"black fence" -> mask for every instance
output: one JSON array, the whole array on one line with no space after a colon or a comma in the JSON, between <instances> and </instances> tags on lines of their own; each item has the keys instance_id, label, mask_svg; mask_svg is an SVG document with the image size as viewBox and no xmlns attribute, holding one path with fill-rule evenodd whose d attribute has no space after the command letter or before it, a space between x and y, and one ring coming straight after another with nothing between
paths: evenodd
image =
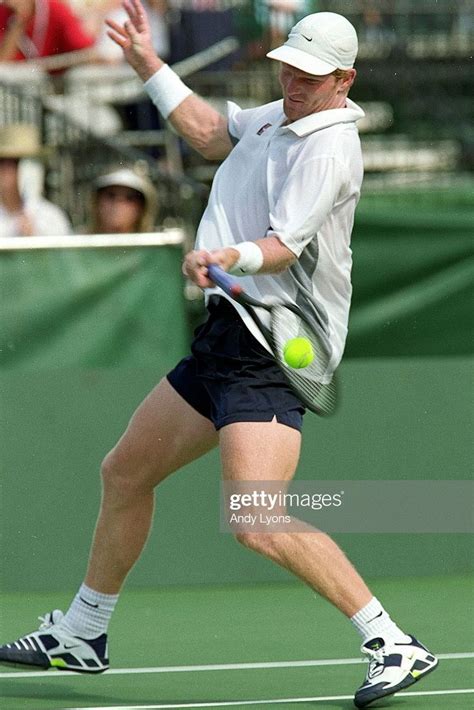
<instances>
[{"instance_id":1,"label":"black fence","mask_svg":"<svg viewBox=\"0 0 474 710\"><path fill-rule=\"evenodd\" d=\"M0 83L0 125L15 123L31 123L40 127L43 143L49 150L45 173L45 195L67 212L75 228L88 223L90 204L91 184L97 176L111 169L126 165L149 177L157 188L159 208L158 219L160 224L175 224L185 226L192 232L204 206L208 193L207 187L185 176L171 174L159 167L157 161L146 153L126 145L120 138L120 134L110 139L96 136L76 124L62 112L49 109L42 96L26 92L19 86Z\"/></svg>"}]
</instances>

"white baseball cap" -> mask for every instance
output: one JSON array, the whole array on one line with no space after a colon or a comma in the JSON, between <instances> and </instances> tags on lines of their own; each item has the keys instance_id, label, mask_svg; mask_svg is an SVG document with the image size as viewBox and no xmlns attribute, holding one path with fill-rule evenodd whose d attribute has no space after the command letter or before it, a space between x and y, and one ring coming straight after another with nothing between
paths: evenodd
<instances>
[{"instance_id":1,"label":"white baseball cap","mask_svg":"<svg viewBox=\"0 0 474 710\"><path fill-rule=\"evenodd\" d=\"M305 17L292 28L285 43L267 54L268 57L293 66L307 73L315 75L327 75L338 69L348 69L353 67L358 52L358 43L356 31L352 24L344 17L336 13L325 12L311 14Z\"/></svg>"},{"instance_id":2,"label":"white baseball cap","mask_svg":"<svg viewBox=\"0 0 474 710\"><path fill-rule=\"evenodd\" d=\"M150 192L154 192L154 188L147 178L128 168L120 168L116 170L100 176L95 180L94 185L97 190L112 186L121 186L128 187L135 190L143 195L147 197Z\"/></svg>"},{"instance_id":3,"label":"white baseball cap","mask_svg":"<svg viewBox=\"0 0 474 710\"><path fill-rule=\"evenodd\" d=\"M127 187L134 190L143 195L145 202L145 208L138 231L142 232L153 231L157 207L157 203L158 197L156 188L147 176L137 173L134 169L126 167L118 167L118 168L100 176L95 179L93 185L95 193L107 187L118 186Z\"/></svg>"}]
</instances>

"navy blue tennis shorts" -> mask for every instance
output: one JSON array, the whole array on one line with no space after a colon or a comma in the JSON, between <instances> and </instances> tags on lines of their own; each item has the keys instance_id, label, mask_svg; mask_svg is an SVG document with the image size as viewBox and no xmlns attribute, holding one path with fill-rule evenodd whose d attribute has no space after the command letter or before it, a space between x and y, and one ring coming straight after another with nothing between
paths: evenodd
<instances>
[{"instance_id":1,"label":"navy blue tennis shorts","mask_svg":"<svg viewBox=\"0 0 474 710\"><path fill-rule=\"evenodd\" d=\"M213 296L208 306L209 316L206 322L196 329L191 347L192 354L180 361L166 377L173 388L199 413L213 422L216 430L235 422L268 422L274 420L301 431L305 407L289 387L278 366L263 346L257 341L244 324L234 307L226 299Z\"/></svg>"}]
</instances>

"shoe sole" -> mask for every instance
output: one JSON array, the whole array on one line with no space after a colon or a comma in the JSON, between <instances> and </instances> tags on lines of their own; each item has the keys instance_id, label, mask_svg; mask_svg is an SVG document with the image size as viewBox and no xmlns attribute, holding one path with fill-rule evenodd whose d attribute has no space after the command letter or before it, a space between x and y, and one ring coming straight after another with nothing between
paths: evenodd
<instances>
[{"instance_id":1,"label":"shoe sole","mask_svg":"<svg viewBox=\"0 0 474 710\"><path fill-rule=\"evenodd\" d=\"M388 689L386 692L380 692L372 697L367 693L366 699L363 700L363 704L359 704L354 700L355 706L360 709L366 707L377 700L381 699L394 694L416 683L424 678L438 667L440 661L436 660L436 663L430 668L415 678L409 673L398 685Z\"/></svg>"},{"instance_id":2,"label":"shoe sole","mask_svg":"<svg viewBox=\"0 0 474 710\"><path fill-rule=\"evenodd\" d=\"M41 671L46 672L50 670L67 671L89 675L90 674L99 674L109 670L109 665L105 668L87 670L82 668L65 667L51 666L53 665L44 666L18 662L13 662L0 660L0 666L8 668L15 668L21 670L29 669L35 671Z\"/></svg>"},{"instance_id":3,"label":"shoe sole","mask_svg":"<svg viewBox=\"0 0 474 710\"><path fill-rule=\"evenodd\" d=\"M0 666L7 668L12 668L25 669L25 668L33 670L41 670L45 671L48 670L49 666L48 667L37 665L25 663L15 662L0 660Z\"/></svg>"}]
</instances>

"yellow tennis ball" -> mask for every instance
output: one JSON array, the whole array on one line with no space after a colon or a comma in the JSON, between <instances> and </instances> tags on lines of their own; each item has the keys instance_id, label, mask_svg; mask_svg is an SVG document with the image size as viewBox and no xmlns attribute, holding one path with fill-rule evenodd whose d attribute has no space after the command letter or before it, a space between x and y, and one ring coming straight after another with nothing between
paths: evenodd
<instances>
[{"instance_id":1,"label":"yellow tennis ball","mask_svg":"<svg viewBox=\"0 0 474 710\"><path fill-rule=\"evenodd\" d=\"M297 369L306 367L314 360L314 352L310 341L305 338L300 337L294 338L286 342L283 353L285 361L290 367Z\"/></svg>"}]
</instances>

